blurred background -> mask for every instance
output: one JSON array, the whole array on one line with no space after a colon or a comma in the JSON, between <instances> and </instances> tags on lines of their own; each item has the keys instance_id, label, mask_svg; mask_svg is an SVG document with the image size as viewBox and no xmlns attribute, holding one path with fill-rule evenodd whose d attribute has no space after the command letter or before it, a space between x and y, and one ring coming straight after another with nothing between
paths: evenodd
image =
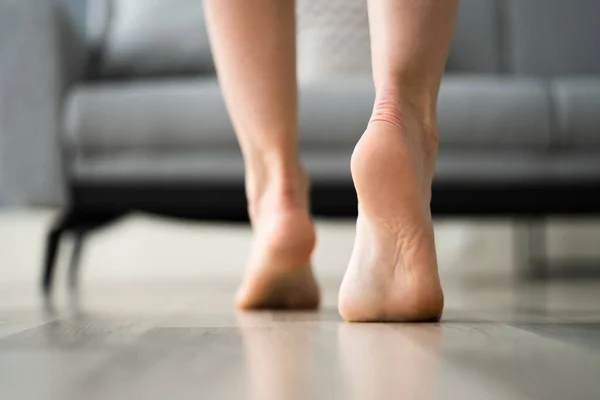
<instances>
[{"instance_id":1,"label":"blurred background","mask_svg":"<svg viewBox=\"0 0 600 400\"><path fill-rule=\"evenodd\" d=\"M48 289L55 271L81 270L85 281L183 280L241 276L250 237L244 197L242 159L217 83L200 0L0 0L0 281L36 283L44 275ZM577 280L582 283L600 276L600 220L593 217L600 211L600 52L598 47L600 2L583 0L461 0L456 30L439 101L440 145L432 207L436 220L436 238L443 279L483 286L518 281ZM364 0L298 0L298 73L300 89L300 148L313 182L312 200L320 237L315 266L321 282L338 283L346 267L353 241L356 200L349 172L350 155L369 118L373 100L366 7Z\"/></svg>"}]
</instances>

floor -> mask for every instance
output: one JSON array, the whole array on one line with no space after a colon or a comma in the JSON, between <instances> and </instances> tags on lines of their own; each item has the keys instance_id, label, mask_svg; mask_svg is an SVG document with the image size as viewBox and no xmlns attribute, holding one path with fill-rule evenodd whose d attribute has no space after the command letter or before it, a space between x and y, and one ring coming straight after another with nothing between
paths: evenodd
<instances>
[{"instance_id":1,"label":"floor","mask_svg":"<svg viewBox=\"0 0 600 400\"><path fill-rule=\"evenodd\" d=\"M138 221L113 231L110 237L165 229L171 238L168 246L128 246L130 256L116 255L122 249L101 233L84 258L84 275L78 291L70 292L60 283L51 301L43 301L36 288L40 235L49 217L45 215L0 217L0 399L279 399L600 399L600 282L555 282L537 285L517 283L514 277L489 274L493 279L483 279L483 266L475 267L470 279L463 269L460 279L450 279L455 264L493 266L499 259L510 262L508 250L499 240L483 243L462 240L442 243L443 262L454 260L443 276L449 305L440 324L350 324L342 322L335 308L339 280L327 265L343 262L328 253L320 254L320 267L330 273L320 272L324 295L323 307L317 312L236 312L231 301L239 276L214 269L234 270L247 236L246 228L205 226L207 238L191 227L176 228L165 222ZM195 247L200 270L206 263L214 273L192 273L178 264L186 261L177 252L187 245L174 243L189 236L222 242L220 246ZM323 240L337 252L351 244L351 224L323 224ZM442 227L440 237L456 237L462 228ZM140 239L143 244L160 239Z\"/></svg>"},{"instance_id":2,"label":"floor","mask_svg":"<svg viewBox=\"0 0 600 400\"><path fill-rule=\"evenodd\" d=\"M170 397L185 399L586 399L600 399L600 303L597 299L598 284L554 285L546 287L458 288L469 299L470 306L448 309L441 324L350 324L342 322L335 309L335 288L326 288L325 305L319 312L236 312L231 305L234 282L165 282L157 284L88 285L85 291L52 307L14 285L1 291L4 300L0 307L0 399L162 399Z\"/></svg>"}]
</instances>

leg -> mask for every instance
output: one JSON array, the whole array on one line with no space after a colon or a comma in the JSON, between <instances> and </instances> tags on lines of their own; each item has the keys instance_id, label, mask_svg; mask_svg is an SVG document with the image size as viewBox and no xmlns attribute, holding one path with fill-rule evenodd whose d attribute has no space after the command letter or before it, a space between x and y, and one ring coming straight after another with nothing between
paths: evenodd
<instances>
[{"instance_id":1,"label":"leg","mask_svg":"<svg viewBox=\"0 0 600 400\"><path fill-rule=\"evenodd\" d=\"M458 0L369 0L373 68L376 98L371 119L352 156L351 168L359 202L359 213L355 246L340 292L340 312L345 319L355 321L423 321L439 319L443 308L443 296L438 274L430 207L431 189L437 150L437 132L436 107L438 91L450 43Z\"/></svg>"},{"instance_id":2,"label":"leg","mask_svg":"<svg viewBox=\"0 0 600 400\"><path fill-rule=\"evenodd\" d=\"M47 238L42 281L42 288L45 295L49 295L52 289L53 277L56 265L56 258L62 235L69 232L75 232L75 243L69 273L69 283L72 289L76 281L78 274L79 263L84 239L87 232L97 229L122 217L127 212L121 211L107 211L85 212L81 210L73 208L66 211L58 217L52 226Z\"/></svg>"},{"instance_id":3,"label":"leg","mask_svg":"<svg viewBox=\"0 0 600 400\"><path fill-rule=\"evenodd\" d=\"M63 213L59 214L53 222L47 235L46 240L46 247L44 257L42 280L42 288L44 295L49 296L52 290L54 275L56 268L56 260L62 236L66 232L70 229L75 216L72 210L68 210Z\"/></svg>"},{"instance_id":4,"label":"leg","mask_svg":"<svg viewBox=\"0 0 600 400\"><path fill-rule=\"evenodd\" d=\"M71 291L75 291L78 289L79 275L79 270L81 259L82 251L86 235L86 231L80 229L75 232L74 237L74 245L69 267L69 288Z\"/></svg>"},{"instance_id":5,"label":"leg","mask_svg":"<svg viewBox=\"0 0 600 400\"><path fill-rule=\"evenodd\" d=\"M297 140L297 96L295 60L295 13L293 1L267 0L248 1L244 0L206 0L205 2L214 55L227 106L239 140L246 168L246 191L254 237L245 280L238 293L238 305L243 308L277 307L312 308L318 305L318 289L310 267L310 258L315 242L315 234L308 208L309 184L299 160Z\"/></svg>"},{"instance_id":6,"label":"leg","mask_svg":"<svg viewBox=\"0 0 600 400\"><path fill-rule=\"evenodd\" d=\"M48 234L46 240L46 248L44 258L44 271L42 279L42 288L44 295L48 296L51 294L56 263L56 258L61 238L63 231L61 227L53 227Z\"/></svg>"}]
</instances>

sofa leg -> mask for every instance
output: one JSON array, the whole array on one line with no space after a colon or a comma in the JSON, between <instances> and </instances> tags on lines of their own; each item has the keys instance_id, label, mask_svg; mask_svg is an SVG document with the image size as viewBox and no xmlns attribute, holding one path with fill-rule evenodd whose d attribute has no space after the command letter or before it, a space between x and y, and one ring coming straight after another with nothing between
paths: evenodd
<instances>
[{"instance_id":1,"label":"sofa leg","mask_svg":"<svg viewBox=\"0 0 600 400\"><path fill-rule=\"evenodd\" d=\"M58 218L56 220L47 236L46 251L43 268L42 285L43 293L47 297L51 294L53 285L53 279L56 267L56 260L62 235L66 233L74 233L75 237L74 247L69 268L69 289L76 289L78 279L80 263L84 245L85 238L90 231L104 226L118 219L126 213L122 211L102 210L78 210L72 209L67 211Z\"/></svg>"},{"instance_id":2,"label":"sofa leg","mask_svg":"<svg viewBox=\"0 0 600 400\"><path fill-rule=\"evenodd\" d=\"M51 292L56 263L56 258L63 230L61 227L57 227L51 229L46 238L46 249L44 263L44 270L42 284L43 294L48 297Z\"/></svg>"},{"instance_id":3,"label":"sofa leg","mask_svg":"<svg viewBox=\"0 0 600 400\"><path fill-rule=\"evenodd\" d=\"M69 229L72 224L74 219L74 213L70 210L61 214L56 218L51 227L46 239L46 250L44 258L44 268L42 280L42 285L43 293L47 296L52 292L53 280L56 267L56 260L60 246L62 235Z\"/></svg>"},{"instance_id":4,"label":"sofa leg","mask_svg":"<svg viewBox=\"0 0 600 400\"><path fill-rule=\"evenodd\" d=\"M548 262L546 232L546 225L545 220L538 220L530 222L528 229L529 263L529 275L531 279L538 280L546 280L548 277Z\"/></svg>"},{"instance_id":5,"label":"sofa leg","mask_svg":"<svg viewBox=\"0 0 600 400\"><path fill-rule=\"evenodd\" d=\"M538 281L547 279L548 271L548 267L546 237L546 226L545 219L533 218L529 218L523 222L519 221L516 226L515 243L515 255L519 274L521 278L527 281Z\"/></svg>"},{"instance_id":6,"label":"sofa leg","mask_svg":"<svg viewBox=\"0 0 600 400\"><path fill-rule=\"evenodd\" d=\"M79 273L79 269L81 260L81 256L86 236L86 230L79 230L75 232L74 241L74 245L69 267L69 290L74 291L78 288Z\"/></svg>"}]
</instances>

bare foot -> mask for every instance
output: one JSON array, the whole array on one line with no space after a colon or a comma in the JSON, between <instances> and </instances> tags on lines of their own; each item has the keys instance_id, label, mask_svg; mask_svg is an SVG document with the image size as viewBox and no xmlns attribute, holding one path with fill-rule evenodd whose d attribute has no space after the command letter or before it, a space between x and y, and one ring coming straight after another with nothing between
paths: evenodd
<instances>
[{"instance_id":1,"label":"bare foot","mask_svg":"<svg viewBox=\"0 0 600 400\"><path fill-rule=\"evenodd\" d=\"M436 123L426 124L421 123L409 113L399 113L400 107L394 102L386 102L375 114L353 153L351 167L359 202L356 239L350 263L342 284L339 297L339 311L343 318L350 321L434 321L441 317L443 306L443 295L438 274L432 221L430 211L431 186L437 149Z\"/></svg>"},{"instance_id":2,"label":"bare foot","mask_svg":"<svg viewBox=\"0 0 600 400\"><path fill-rule=\"evenodd\" d=\"M238 291L237 302L238 307L245 309L267 308L272 309L315 309L319 303L319 289L313 274L310 262L316 239L315 231L309 214L307 202L308 184L302 184L301 190L282 190L278 188L270 188L254 203L251 199L250 214L254 233L252 248L247 267L245 280Z\"/></svg>"}]
</instances>

